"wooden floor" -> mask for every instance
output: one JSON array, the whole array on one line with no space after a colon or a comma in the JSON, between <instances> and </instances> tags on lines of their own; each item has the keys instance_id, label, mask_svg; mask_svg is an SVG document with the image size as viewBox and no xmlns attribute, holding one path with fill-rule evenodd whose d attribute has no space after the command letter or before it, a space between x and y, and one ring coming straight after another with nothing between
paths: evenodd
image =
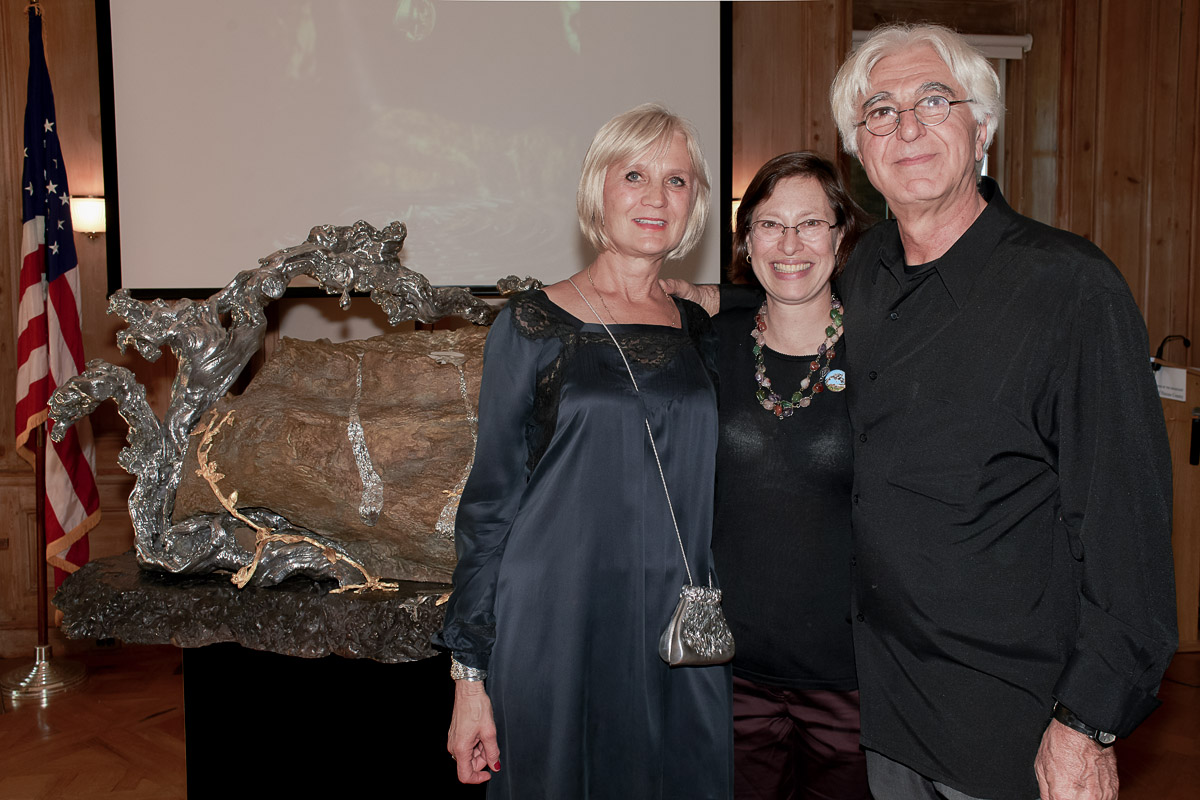
<instances>
[{"instance_id":1,"label":"wooden floor","mask_svg":"<svg viewBox=\"0 0 1200 800\"><path fill-rule=\"evenodd\" d=\"M1200 795L1200 653L1176 654L1158 694L1163 704L1128 739L1118 742L1117 748L1122 800L1192 800Z\"/></svg>"},{"instance_id":2,"label":"wooden floor","mask_svg":"<svg viewBox=\"0 0 1200 800\"><path fill-rule=\"evenodd\" d=\"M171 800L185 798L185 745L181 651L171 646L116 646L71 657L87 665L88 677L80 687L51 698L46 707L24 703L13 709L5 697L5 713L0 716L0 800L46 798L81 800L127 798L131 800ZM21 665L20 661L0 661L1 674Z\"/></svg>"},{"instance_id":3,"label":"wooden floor","mask_svg":"<svg viewBox=\"0 0 1200 800\"><path fill-rule=\"evenodd\" d=\"M24 705L0 715L0 800L124 798L166 800L185 797L185 756L181 652L173 647L117 646L97 649L77 659L87 665L90 677L80 688L52 699L46 708ZM1118 744L1122 800L1194 800L1200 786L1200 653L1177 655L1160 690L1163 706L1128 739ZM0 670L6 672L20 662L0 660Z\"/></svg>"}]
</instances>

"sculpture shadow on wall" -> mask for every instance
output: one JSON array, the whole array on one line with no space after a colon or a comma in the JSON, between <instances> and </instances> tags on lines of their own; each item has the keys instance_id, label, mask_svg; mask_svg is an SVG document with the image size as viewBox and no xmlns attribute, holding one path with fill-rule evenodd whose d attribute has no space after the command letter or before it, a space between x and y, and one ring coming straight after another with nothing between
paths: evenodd
<instances>
[{"instance_id":1,"label":"sculpture shadow on wall","mask_svg":"<svg viewBox=\"0 0 1200 800\"><path fill-rule=\"evenodd\" d=\"M453 517L473 456L483 338L497 310L463 288L437 288L398 260L407 229L394 221L380 230L361 220L352 226L315 226L304 243L274 252L205 301L141 302L122 289L111 296L108 309L129 323L117 336L122 354L131 346L152 363L166 344L179 363L168 407L160 421L130 370L94 359L50 399L51 438L58 442L69 426L111 398L130 427L118 463L136 479L129 501L137 558L142 569L181 574L230 572L235 585L271 586L297 574L338 584L334 591L393 588L396 580L449 582L454 563ZM482 327L386 335L339 344L285 340L241 396L227 396L227 391L262 344L266 327L264 308L302 274L348 306L351 292L366 292L393 324L460 316ZM504 295L540 285L537 281L509 276L497 284Z\"/></svg>"}]
</instances>

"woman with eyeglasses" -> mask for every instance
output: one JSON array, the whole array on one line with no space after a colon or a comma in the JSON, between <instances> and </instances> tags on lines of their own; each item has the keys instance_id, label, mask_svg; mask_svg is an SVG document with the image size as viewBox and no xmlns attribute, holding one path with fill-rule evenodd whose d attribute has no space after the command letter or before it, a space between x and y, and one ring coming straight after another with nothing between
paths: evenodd
<instances>
[{"instance_id":1,"label":"woman with eyeglasses","mask_svg":"<svg viewBox=\"0 0 1200 800\"><path fill-rule=\"evenodd\" d=\"M761 800L869 799L863 751L859 748L858 697L850 626L851 510L852 462L843 351L843 314L853 320L854 308L844 310L833 285L865 223L865 215L849 196L833 164L814 152L796 152L777 156L762 166L744 193L736 218L730 279L757 287L755 293L739 287L720 290L720 312L712 319L719 339L719 428L713 554L722 585L724 609L737 646L734 662L735 797ZM671 281L670 288L702 302L714 313L715 286L691 288Z\"/></svg>"}]
</instances>

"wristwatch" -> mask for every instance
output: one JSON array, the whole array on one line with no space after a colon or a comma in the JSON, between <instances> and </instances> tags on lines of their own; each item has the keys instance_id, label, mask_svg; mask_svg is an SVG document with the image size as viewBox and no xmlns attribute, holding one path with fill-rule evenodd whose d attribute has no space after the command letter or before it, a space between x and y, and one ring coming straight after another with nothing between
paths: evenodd
<instances>
[{"instance_id":1,"label":"wristwatch","mask_svg":"<svg viewBox=\"0 0 1200 800\"><path fill-rule=\"evenodd\" d=\"M1111 746L1116 740L1116 735L1110 732L1102 731L1088 725L1077 718L1070 709L1056 702L1053 711L1053 718L1062 724L1086 736L1103 748Z\"/></svg>"}]
</instances>

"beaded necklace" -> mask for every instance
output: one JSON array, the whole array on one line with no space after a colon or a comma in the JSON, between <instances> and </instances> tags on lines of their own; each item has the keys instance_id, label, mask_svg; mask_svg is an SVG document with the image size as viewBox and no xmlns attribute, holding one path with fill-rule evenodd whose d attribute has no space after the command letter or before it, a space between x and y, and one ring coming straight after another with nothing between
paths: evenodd
<instances>
[{"instance_id":1,"label":"beaded necklace","mask_svg":"<svg viewBox=\"0 0 1200 800\"><path fill-rule=\"evenodd\" d=\"M841 391L845 386L844 373L840 370L830 370L830 363L835 355L834 345L843 333L843 309L840 300L831 293L830 325L825 329L826 338L818 349L817 357L810 362L808 375L801 381L800 388L786 400L776 393L766 372L764 356L767 306L766 301L756 314L754 327L751 333L754 343L756 396L761 405L780 419L791 416L795 407L808 407L813 397L828 388L833 391ZM823 356L824 366L820 363Z\"/></svg>"}]
</instances>

